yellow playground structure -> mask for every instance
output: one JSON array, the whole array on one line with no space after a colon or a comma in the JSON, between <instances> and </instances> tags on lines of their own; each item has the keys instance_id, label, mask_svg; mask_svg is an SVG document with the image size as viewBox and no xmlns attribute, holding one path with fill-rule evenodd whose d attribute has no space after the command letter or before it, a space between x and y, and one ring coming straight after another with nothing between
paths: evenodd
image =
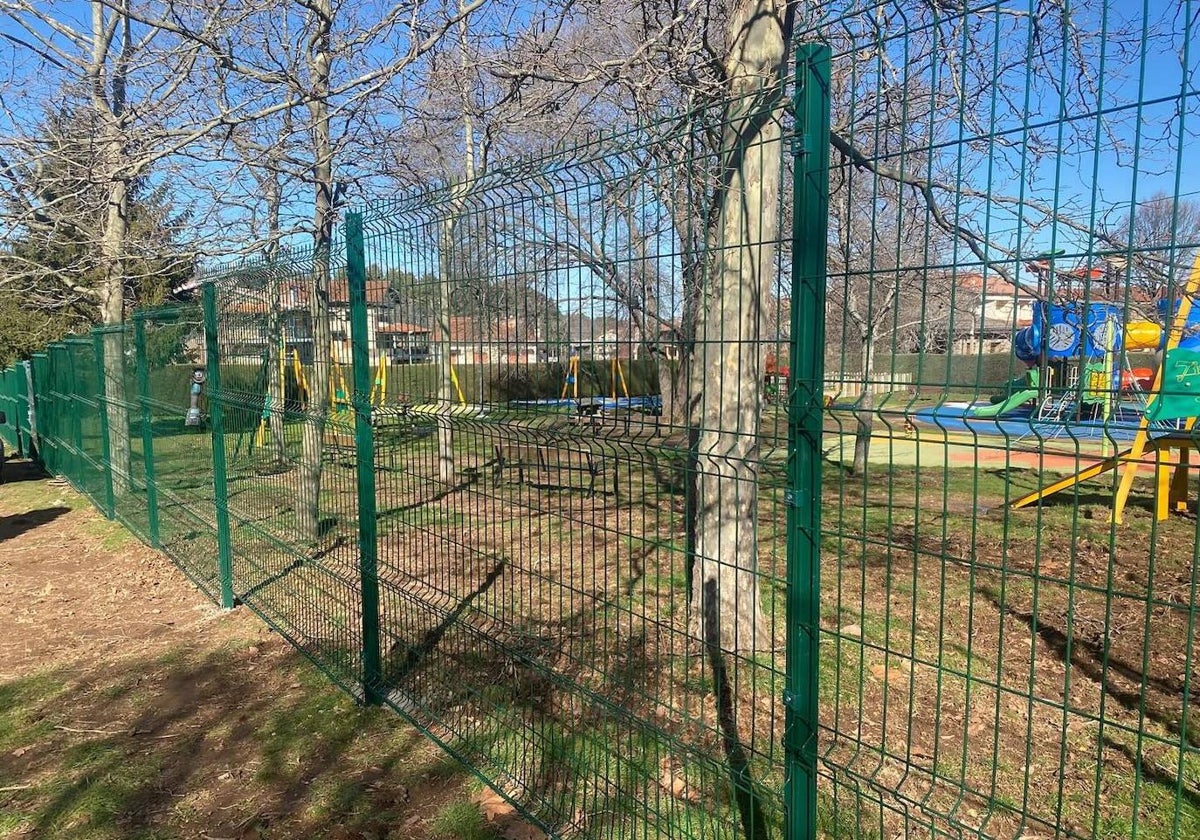
<instances>
[{"instance_id":1,"label":"yellow playground structure","mask_svg":"<svg viewBox=\"0 0 1200 840\"><path fill-rule=\"evenodd\" d=\"M1122 523L1126 505L1136 477L1143 466L1153 467L1155 482L1155 516L1161 522L1172 512L1187 511L1191 453L1197 442L1193 432L1200 409L1200 351L1179 345L1186 332L1193 332L1200 328L1192 314L1193 299L1200 290L1200 256L1197 257L1167 330L1161 362L1156 373L1132 444L1128 449L1084 467L1074 474L1045 486L1012 502L1011 508L1021 508L1032 505L1110 471L1121 470L1114 492L1111 517L1114 523Z\"/></svg>"},{"instance_id":2,"label":"yellow playground structure","mask_svg":"<svg viewBox=\"0 0 1200 840\"><path fill-rule=\"evenodd\" d=\"M343 364L335 348L331 348L328 402L329 408L328 422L326 426L326 442L335 445L351 445L354 423L353 406ZM289 356L282 341L277 355L279 381L286 384L289 371L296 390L298 404L308 406L312 394L310 384L298 351L294 348ZM376 367L370 398L371 406L380 407L386 403L389 365L386 355L381 355ZM263 408L253 441L254 446L261 447L266 443L272 413L277 410L282 411L284 406L275 407L270 393L264 396Z\"/></svg>"}]
</instances>

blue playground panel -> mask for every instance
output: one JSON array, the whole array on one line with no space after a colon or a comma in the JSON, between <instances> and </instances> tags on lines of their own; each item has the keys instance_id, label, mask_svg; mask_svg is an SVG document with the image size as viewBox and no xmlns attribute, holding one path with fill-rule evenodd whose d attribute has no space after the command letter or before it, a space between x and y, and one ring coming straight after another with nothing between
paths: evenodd
<instances>
[{"instance_id":1,"label":"blue playground panel","mask_svg":"<svg viewBox=\"0 0 1200 840\"><path fill-rule=\"evenodd\" d=\"M1107 421L1099 420L1068 421L1044 419L1038 420L1029 409L1015 410L995 419L967 416L971 409L989 403L947 403L942 405L918 410L911 416L914 423L951 432L961 432L1009 438L1058 438L1062 439L1132 441L1136 434L1141 420L1140 405L1121 403Z\"/></svg>"}]
</instances>

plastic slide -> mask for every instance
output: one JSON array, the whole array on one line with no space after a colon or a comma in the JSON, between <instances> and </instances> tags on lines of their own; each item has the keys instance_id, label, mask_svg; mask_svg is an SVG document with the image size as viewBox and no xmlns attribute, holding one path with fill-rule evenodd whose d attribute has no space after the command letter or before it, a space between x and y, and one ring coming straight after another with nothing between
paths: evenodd
<instances>
[{"instance_id":1,"label":"plastic slide","mask_svg":"<svg viewBox=\"0 0 1200 840\"><path fill-rule=\"evenodd\" d=\"M1013 410L1038 397L1039 393L1037 389L1033 388L1020 391L1002 401L995 404L971 409L968 413L968 417L983 418L999 417Z\"/></svg>"}]
</instances>

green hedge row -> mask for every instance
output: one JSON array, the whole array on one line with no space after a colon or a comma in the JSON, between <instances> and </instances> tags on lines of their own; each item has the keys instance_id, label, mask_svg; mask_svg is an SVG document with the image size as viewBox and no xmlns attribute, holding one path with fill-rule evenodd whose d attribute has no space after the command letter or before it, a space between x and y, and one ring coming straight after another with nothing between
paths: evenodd
<instances>
[{"instance_id":1,"label":"green hedge row","mask_svg":"<svg viewBox=\"0 0 1200 840\"><path fill-rule=\"evenodd\" d=\"M1001 389L1010 381L1025 374L1026 366L1010 354L898 354L879 356L875 366L874 382L896 382L896 390L993 392ZM566 362L544 364L496 366L458 365L455 369L464 397L469 403L481 400L488 403L506 403L513 400L555 399L561 396L566 375ZM388 370L388 402L398 402L403 398L417 403L435 399L440 390L440 368L434 364L392 365ZM181 412L186 411L192 367L187 365L167 365L150 372L151 395L160 403L178 403ZM261 365L229 364L221 366L223 391L247 395L249 402L256 402L266 390ZM580 361L578 392L581 398L612 395L611 363L603 361ZM659 394L657 364L648 359L621 363L630 396ZM1135 367L1157 367L1155 354L1130 354L1129 363ZM289 365L287 380L289 401L298 401L299 393ZM351 370L341 369L347 388L351 386ZM836 368L827 361L827 379L836 377ZM844 374L847 381L855 381L858 375L853 368ZM305 375L311 380L311 367L306 366ZM256 416L242 422L257 422Z\"/></svg>"},{"instance_id":2,"label":"green hedge row","mask_svg":"<svg viewBox=\"0 0 1200 840\"><path fill-rule=\"evenodd\" d=\"M976 391L985 393L1001 389L1012 380L1024 376L1027 366L1013 355L1006 353L967 354L910 354L880 355L875 361L873 382L897 382L897 390L940 391ZM1156 368L1158 364L1156 353L1130 353L1127 358L1130 367ZM840 359L826 361L826 378L835 378L839 364L847 364L846 380L854 381L859 374L856 369ZM910 376L912 381L901 382Z\"/></svg>"},{"instance_id":3,"label":"green hedge row","mask_svg":"<svg viewBox=\"0 0 1200 840\"><path fill-rule=\"evenodd\" d=\"M554 399L561 396L567 374L567 363L559 362L533 365L456 365L455 372L467 402L479 402L482 379L482 399L489 403L506 403L512 400ZM440 368L434 364L392 365L388 369L387 393L389 402L399 402L401 398L418 403L435 399L440 391ZM150 371L150 393L156 403L178 404L182 413L188 405L192 365L167 365ZM257 401L267 391L263 365L223 364L221 368L222 390L228 394L236 393ZM653 360L622 361L625 389L618 384L617 395L644 396L658 393L657 366ZM581 398L612 395L611 363L606 361L580 361L578 368L578 393ZM291 365L286 368L288 401L297 401L299 394ZM339 372L348 390L352 387L352 371L344 365ZM312 367L304 366L304 375L311 385ZM335 387L340 384L334 371Z\"/></svg>"}]
</instances>

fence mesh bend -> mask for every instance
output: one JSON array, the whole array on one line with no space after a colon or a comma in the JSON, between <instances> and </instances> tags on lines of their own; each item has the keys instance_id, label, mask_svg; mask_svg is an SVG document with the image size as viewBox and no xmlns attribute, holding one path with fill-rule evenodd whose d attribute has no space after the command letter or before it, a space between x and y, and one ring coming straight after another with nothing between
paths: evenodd
<instances>
[{"instance_id":1,"label":"fence mesh bend","mask_svg":"<svg viewBox=\"0 0 1200 840\"><path fill-rule=\"evenodd\" d=\"M329 251L284 251L209 273L193 298L63 342L0 374L0 439L70 480L99 507L165 552L217 603L251 607L355 698L394 707L555 838L1188 838L1200 835L1200 747L1197 740L1196 396L1200 189L1188 161L1196 146L1196 4L933 4L898 1L833 4L820 20L798 22L795 74L781 89L707 107L351 210Z\"/></svg>"}]
</instances>

